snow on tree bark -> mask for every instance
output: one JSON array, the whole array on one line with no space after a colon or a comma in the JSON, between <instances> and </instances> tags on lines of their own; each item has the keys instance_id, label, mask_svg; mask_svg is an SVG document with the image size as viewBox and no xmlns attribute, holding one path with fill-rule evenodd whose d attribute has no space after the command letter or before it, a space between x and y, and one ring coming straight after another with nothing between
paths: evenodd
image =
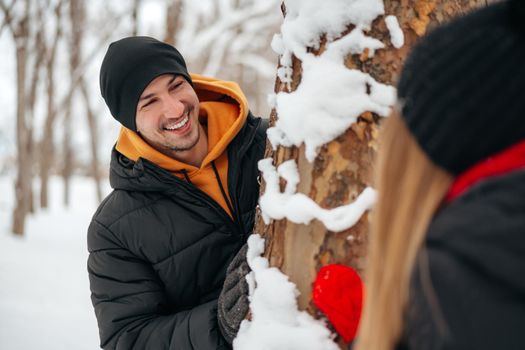
<instances>
[{"instance_id":1,"label":"snow on tree bark","mask_svg":"<svg viewBox=\"0 0 525 350\"><path fill-rule=\"evenodd\" d=\"M378 129L382 116L367 110L341 135L321 147L313 162L308 161L304 145L287 147L280 144L274 151L268 144L265 157L271 157L276 166L290 160L296 161L300 178L296 192L307 195L323 208L336 208L354 201L364 189L372 184L373 163L378 143ZM306 310L317 318L321 316L311 301L311 286L318 270L327 264L339 263L352 267L361 274L365 270L368 236L369 213L365 213L354 226L340 232L329 231L321 221L315 220L306 225L292 222L288 219L276 220L266 225L262 215L258 215L255 231L266 239L265 254L271 266L280 268L297 287L300 292L298 303L300 309ZM430 28L474 7L484 5L487 1L477 0L384 0L384 14L375 19L370 30L365 30L365 34L382 42L385 47L374 50L375 54L367 47L359 54L348 54L343 62L347 68L367 73L379 83L395 85L405 58L410 49ZM297 91L304 74L303 63L297 56L292 55L290 81L282 81L283 74L278 74L275 86L276 93ZM327 39L327 34L320 37L318 47L306 47L307 52L320 56L325 52L333 39L340 39L349 35L356 26L350 25L336 38ZM399 35L392 27L392 19L385 21L387 15L395 16L404 35L404 43L400 48ZM274 108L271 115L271 125L275 125L279 118L278 111ZM285 190L286 182L281 178L281 191ZM301 128L301 118L297 118L297 128ZM260 192L264 194L267 184L263 184ZM286 0L282 7L286 19ZM319 128L323 128L323 120L319 120ZM326 79L334 78L326 75Z\"/></svg>"}]
</instances>

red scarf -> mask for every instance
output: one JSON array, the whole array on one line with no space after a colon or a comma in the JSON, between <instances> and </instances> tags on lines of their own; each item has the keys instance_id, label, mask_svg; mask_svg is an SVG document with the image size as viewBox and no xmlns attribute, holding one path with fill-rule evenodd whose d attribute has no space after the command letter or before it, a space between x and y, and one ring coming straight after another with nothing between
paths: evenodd
<instances>
[{"instance_id":1,"label":"red scarf","mask_svg":"<svg viewBox=\"0 0 525 350\"><path fill-rule=\"evenodd\" d=\"M495 176L501 175L520 169L525 168L525 140L523 140L486 159L476 164L463 173L458 176L453 183L449 191L445 197L445 204L449 203L459 196L472 186L484 179Z\"/></svg>"}]
</instances>

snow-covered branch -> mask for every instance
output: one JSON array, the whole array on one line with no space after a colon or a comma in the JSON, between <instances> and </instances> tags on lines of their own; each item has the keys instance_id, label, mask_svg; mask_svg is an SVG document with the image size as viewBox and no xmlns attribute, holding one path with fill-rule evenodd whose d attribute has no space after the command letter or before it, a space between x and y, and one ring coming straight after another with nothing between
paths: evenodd
<instances>
[{"instance_id":1,"label":"snow-covered branch","mask_svg":"<svg viewBox=\"0 0 525 350\"><path fill-rule=\"evenodd\" d=\"M287 219L295 223L308 224L314 219L321 221L327 229L336 232L343 231L353 226L367 210L371 209L376 200L376 192L371 188L367 188L359 195L355 201L349 204L332 209L325 209L321 207L309 197L304 194L296 192L296 187L299 182L299 174L297 170L297 166L294 160L290 160L283 163L276 169L272 164L272 158L267 158L259 161L259 169L262 173L266 184L266 188L265 192L261 197L259 203L265 222L268 223L270 219ZM281 176L286 182L285 192L281 192L279 185L279 179Z\"/></svg>"},{"instance_id":2,"label":"snow-covered branch","mask_svg":"<svg viewBox=\"0 0 525 350\"><path fill-rule=\"evenodd\" d=\"M177 46L184 54L188 61L193 63L200 62L202 73L215 75L225 62L234 62L241 63L246 62L235 57L244 54L264 56L263 52L265 48L271 28L278 25L279 17L274 10L278 9L279 0L255 1L244 1L236 2L229 0L224 0L209 3L209 7L199 7L190 1L186 0L183 4L184 27L179 31L176 40ZM210 13L215 13L216 17L210 17Z\"/></svg>"}]
</instances>

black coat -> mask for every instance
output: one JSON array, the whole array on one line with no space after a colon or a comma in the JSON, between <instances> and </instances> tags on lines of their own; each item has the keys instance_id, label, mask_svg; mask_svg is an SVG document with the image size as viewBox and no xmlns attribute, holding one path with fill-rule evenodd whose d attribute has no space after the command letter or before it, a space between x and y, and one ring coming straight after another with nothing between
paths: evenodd
<instances>
[{"instance_id":1,"label":"black coat","mask_svg":"<svg viewBox=\"0 0 525 350\"><path fill-rule=\"evenodd\" d=\"M191 184L174 176L167 171L144 159L133 162L114 150L112 155L110 181L114 190L102 203L94 215L88 230L88 269L93 303L98 323L102 349L229 349L219 332L216 319L216 302L222 287L227 266L252 231L259 191L257 161L263 157L265 144L265 122L250 115L244 126L228 147L228 190L233 203L236 220L232 220L222 208L206 194Z\"/></svg>"},{"instance_id":2,"label":"black coat","mask_svg":"<svg viewBox=\"0 0 525 350\"><path fill-rule=\"evenodd\" d=\"M478 350L521 350L525 349L525 169L484 181L474 186L438 213L429 227L426 240L426 254L421 254L413 276L406 320L406 331L399 349L422 350L447 349Z\"/></svg>"}]
</instances>

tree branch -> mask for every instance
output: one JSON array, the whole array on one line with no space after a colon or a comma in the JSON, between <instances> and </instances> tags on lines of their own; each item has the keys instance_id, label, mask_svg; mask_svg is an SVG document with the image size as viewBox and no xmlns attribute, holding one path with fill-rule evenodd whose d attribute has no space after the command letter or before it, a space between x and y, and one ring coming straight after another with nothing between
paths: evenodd
<instances>
[{"instance_id":1,"label":"tree branch","mask_svg":"<svg viewBox=\"0 0 525 350\"><path fill-rule=\"evenodd\" d=\"M4 0L0 0L0 8L4 14L4 17L2 22L0 26L0 35L3 31L3 30L6 26L10 29L12 33L14 33L14 29L12 23L13 20L11 16L11 12L17 0L13 0L9 6L5 4Z\"/></svg>"}]
</instances>

